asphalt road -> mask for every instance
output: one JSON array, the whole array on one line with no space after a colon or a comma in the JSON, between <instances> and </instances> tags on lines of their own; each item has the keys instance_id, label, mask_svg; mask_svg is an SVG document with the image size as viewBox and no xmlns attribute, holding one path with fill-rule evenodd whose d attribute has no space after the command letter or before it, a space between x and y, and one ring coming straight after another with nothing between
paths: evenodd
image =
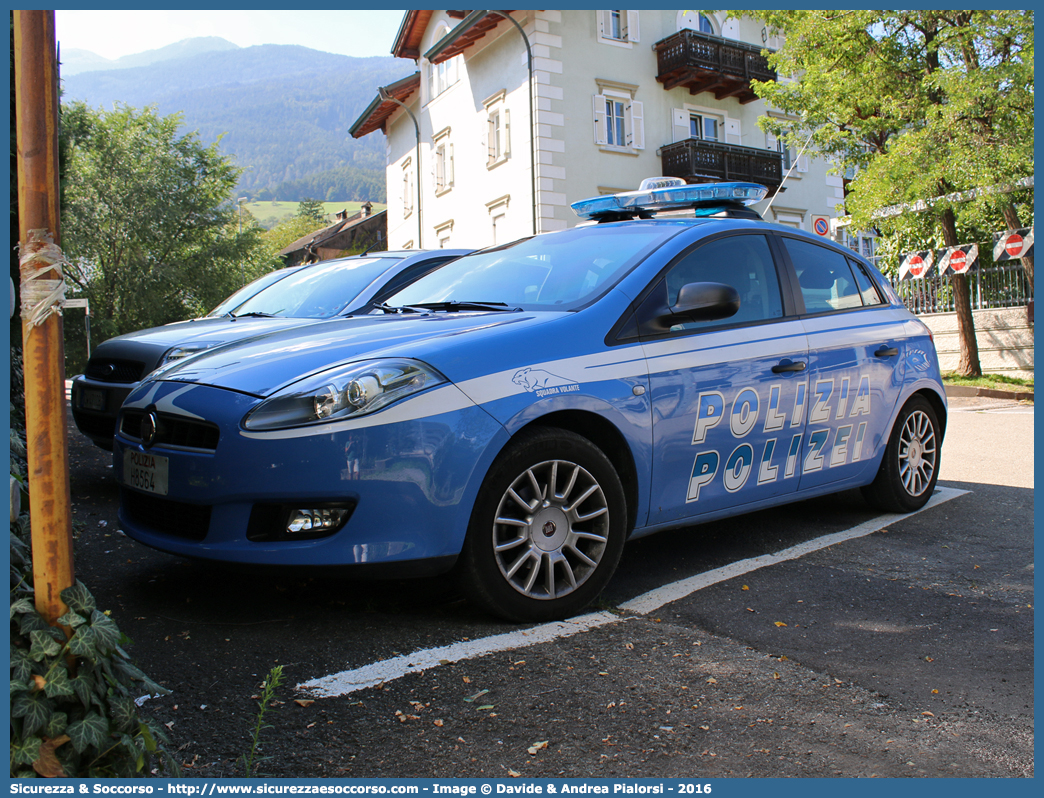
<instances>
[{"instance_id":1,"label":"asphalt road","mask_svg":"<svg viewBox=\"0 0 1044 798\"><path fill-rule=\"evenodd\" d=\"M877 519L855 491L643 539L629 544L619 571L582 629L577 624L519 629L490 619L463 602L445 579L364 583L222 569L184 561L143 547L119 533L110 457L70 430L77 573L134 643L128 649L148 674L173 692L144 702L143 709L166 725L187 777L243 776L238 759L248 751L260 684L273 665L283 665L286 680L262 738L262 773L290 777L424 777L1033 776L1033 408L1010 402L953 399L940 479L949 499L910 517ZM823 548L825 536L854 529L862 535ZM785 550L789 559L764 559Z\"/></svg>"}]
</instances>

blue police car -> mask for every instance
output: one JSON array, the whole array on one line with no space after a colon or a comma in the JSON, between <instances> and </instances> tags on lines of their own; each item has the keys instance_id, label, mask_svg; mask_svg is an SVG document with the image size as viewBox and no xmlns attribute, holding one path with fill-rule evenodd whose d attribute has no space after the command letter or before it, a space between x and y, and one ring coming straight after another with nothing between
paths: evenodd
<instances>
[{"instance_id":1,"label":"blue police car","mask_svg":"<svg viewBox=\"0 0 1044 798\"><path fill-rule=\"evenodd\" d=\"M95 349L83 374L72 378L71 409L77 428L101 448L111 449L120 405L142 379L160 365L224 343L249 338L266 331L303 325L338 315L348 315L378 303L449 260L471 250L376 252L277 270L263 276L240 289L204 317L141 330L108 339Z\"/></svg>"},{"instance_id":2,"label":"blue police car","mask_svg":"<svg viewBox=\"0 0 1044 798\"><path fill-rule=\"evenodd\" d=\"M748 206L764 197L765 188L750 184L677 185L663 180L638 191L576 203L573 208L592 223L487 249L452 261L389 299L380 312L267 334L163 366L129 396L121 412L113 459L121 489L120 521L131 538L185 557L253 564L347 567L360 575L431 574L454 570L469 598L503 618L528 621L564 617L586 606L608 583L628 538L856 487L877 507L904 513L922 507L936 486L947 407L932 338L872 266L852 252L796 230L763 222Z\"/></svg>"}]
</instances>

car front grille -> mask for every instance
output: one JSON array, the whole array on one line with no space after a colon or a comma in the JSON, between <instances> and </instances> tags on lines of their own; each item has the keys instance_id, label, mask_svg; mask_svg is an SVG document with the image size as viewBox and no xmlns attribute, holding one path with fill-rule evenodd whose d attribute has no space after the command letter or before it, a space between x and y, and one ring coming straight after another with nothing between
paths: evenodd
<instances>
[{"instance_id":1,"label":"car front grille","mask_svg":"<svg viewBox=\"0 0 1044 798\"><path fill-rule=\"evenodd\" d=\"M125 488L121 488L121 506L128 520L152 531L193 541L204 541L209 528L211 511L210 505L198 505L180 502Z\"/></svg>"},{"instance_id":2,"label":"car front grille","mask_svg":"<svg viewBox=\"0 0 1044 798\"><path fill-rule=\"evenodd\" d=\"M211 451L216 450L220 434L219 428L215 424L166 414L157 414L157 430L153 445L162 445ZM122 414L120 429L123 435L134 440L141 440L141 422L146 413L142 410L126 409Z\"/></svg>"},{"instance_id":3,"label":"car front grille","mask_svg":"<svg viewBox=\"0 0 1044 798\"><path fill-rule=\"evenodd\" d=\"M88 363L85 374L88 378L102 382L123 383L132 383L140 380L145 367L144 363L137 361L106 359L92 359Z\"/></svg>"},{"instance_id":4,"label":"car front grille","mask_svg":"<svg viewBox=\"0 0 1044 798\"><path fill-rule=\"evenodd\" d=\"M77 427L84 435L111 438L115 431L115 423L112 417L96 415L76 409L74 416Z\"/></svg>"}]
</instances>

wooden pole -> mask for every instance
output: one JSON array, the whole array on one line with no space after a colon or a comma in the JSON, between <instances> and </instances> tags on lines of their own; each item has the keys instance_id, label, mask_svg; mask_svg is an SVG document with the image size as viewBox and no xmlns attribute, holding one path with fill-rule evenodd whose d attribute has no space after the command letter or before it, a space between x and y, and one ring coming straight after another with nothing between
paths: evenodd
<instances>
[{"instance_id":1,"label":"wooden pole","mask_svg":"<svg viewBox=\"0 0 1044 798\"><path fill-rule=\"evenodd\" d=\"M35 598L37 610L52 624L67 611L59 592L74 583L64 375L64 347L60 307L62 274L59 241L58 141L57 131L58 107L56 45L53 10L15 10L14 19L16 126L23 335L27 451Z\"/></svg>"}]
</instances>

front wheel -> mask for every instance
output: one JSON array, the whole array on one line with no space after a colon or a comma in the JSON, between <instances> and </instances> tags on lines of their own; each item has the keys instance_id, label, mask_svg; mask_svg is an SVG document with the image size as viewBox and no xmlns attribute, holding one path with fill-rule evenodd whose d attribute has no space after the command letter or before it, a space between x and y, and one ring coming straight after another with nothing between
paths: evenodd
<instances>
[{"instance_id":1,"label":"front wheel","mask_svg":"<svg viewBox=\"0 0 1044 798\"><path fill-rule=\"evenodd\" d=\"M458 570L462 590L474 602L494 614L513 621L541 621L562 618L578 612L598 595L608 582L619 561L627 531L627 512L622 485L615 469L604 453L587 439L566 430L546 429L520 434L495 461L482 486L472 514Z\"/></svg>"},{"instance_id":2,"label":"front wheel","mask_svg":"<svg viewBox=\"0 0 1044 798\"><path fill-rule=\"evenodd\" d=\"M886 511L902 513L914 512L924 506L933 493L938 476L942 438L937 416L931 404L921 396L915 396L908 401L897 418L878 473L873 483L862 489L864 496L871 505Z\"/></svg>"}]
</instances>

